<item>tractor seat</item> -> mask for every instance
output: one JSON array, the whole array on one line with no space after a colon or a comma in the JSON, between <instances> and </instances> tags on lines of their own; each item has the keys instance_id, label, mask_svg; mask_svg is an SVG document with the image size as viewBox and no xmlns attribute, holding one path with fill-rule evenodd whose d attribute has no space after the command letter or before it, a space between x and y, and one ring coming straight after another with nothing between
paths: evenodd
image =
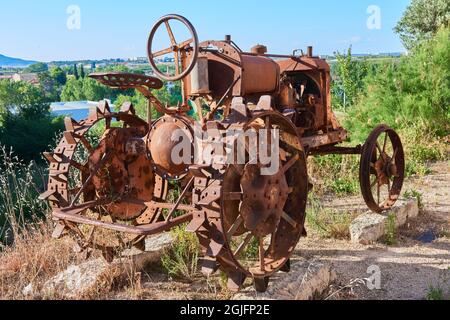
<instances>
[{"instance_id":1,"label":"tractor seat","mask_svg":"<svg viewBox=\"0 0 450 320\"><path fill-rule=\"evenodd\" d=\"M93 73L89 75L89 77L109 87L122 89L124 90L133 88L146 87L150 89L161 89L163 86L163 82L156 78L144 75L128 73L111 72L109 73Z\"/></svg>"}]
</instances>

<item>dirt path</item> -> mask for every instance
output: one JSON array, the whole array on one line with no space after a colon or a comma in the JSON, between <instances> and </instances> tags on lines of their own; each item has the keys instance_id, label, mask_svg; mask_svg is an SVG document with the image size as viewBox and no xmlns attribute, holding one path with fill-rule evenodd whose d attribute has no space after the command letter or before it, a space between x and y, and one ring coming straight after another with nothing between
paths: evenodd
<instances>
[{"instance_id":1,"label":"dirt path","mask_svg":"<svg viewBox=\"0 0 450 320\"><path fill-rule=\"evenodd\" d=\"M367 271L370 266L379 266L381 273L381 290L370 290L364 285L342 291L333 298L380 299L424 299L429 291L430 286L443 289L444 293L450 293L450 171L448 162L442 162L432 165L432 175L420 178L414 178L407 181L404 190L416 190L423 195L423 209L421 215L415 220L410 222L398 231L398 241L396 245L390 246L379 244L368 246L353 244L348 241L330 240L322 240L313 233L307 238L300 241L295 258L301 258L332 263L338 275L338 282L331 292L349 284L356 279L363 279L371 276ZM366 211L362 198L358 196L345 199L325 200L326 206L348 210Z\"/></svg>"}]
</instances>

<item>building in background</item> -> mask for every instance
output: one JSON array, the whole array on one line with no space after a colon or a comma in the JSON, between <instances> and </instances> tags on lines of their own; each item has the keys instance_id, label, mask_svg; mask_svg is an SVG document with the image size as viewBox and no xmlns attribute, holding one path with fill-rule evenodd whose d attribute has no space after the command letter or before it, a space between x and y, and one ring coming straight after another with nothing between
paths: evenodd
<instances>
[{"instance_id":1,"label":"building in background","mask_svg":"<svg viewBox=\"0 0 450 320\"><path fill-rule=\"evenodd\" d=\"M12 80L16 82L20 82L21 81L29 83L34 85L38 85L39 83L38 73L23 73L21 74L17 73L12 76Z\"/></svg>"}]
</instances>

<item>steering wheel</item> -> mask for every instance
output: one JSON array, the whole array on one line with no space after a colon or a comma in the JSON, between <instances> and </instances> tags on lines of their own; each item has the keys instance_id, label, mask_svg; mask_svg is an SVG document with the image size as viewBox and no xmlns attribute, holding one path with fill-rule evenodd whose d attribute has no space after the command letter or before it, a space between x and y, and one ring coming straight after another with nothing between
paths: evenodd
<instances>
[{"instance_id":1,"label":"steering wheel","mask_svg":"<svg viewBox=\"0 0 450 320\"><path fill-rule=\"evenodd\" d=\"M199 42L197 32L191 23L184 17L179 15L171 14L172 15L167 15L158 20L151 30L148 41L147 49L149 62L155 73L157 75L162 79L168 81L177 81L182 79L188 75L192 70L197 62L199 50ZM157 31L164 23L172 45L166 49L157 52L153 52L152 49L154 37ZM154 59L170 53L173 53L175 57L175 75L173 76L162 72L157 66ZM188 29L192 37L184 42L177 42L175 38L169 22L171 20L176 20L182 22ZM180 65L180 56L182 51L193 50L192 58L190 63L183 71ZM193 48L191 48L190 44L193 44Z\"/></svg>"}]
</instances>

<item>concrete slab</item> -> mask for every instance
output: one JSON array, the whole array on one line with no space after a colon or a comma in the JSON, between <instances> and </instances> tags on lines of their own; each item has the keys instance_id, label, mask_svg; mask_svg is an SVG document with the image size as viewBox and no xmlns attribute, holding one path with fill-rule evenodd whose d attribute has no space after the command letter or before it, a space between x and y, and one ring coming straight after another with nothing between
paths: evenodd
<instances>
[{"instance_id":1,"label":"concrete slab","mask_svg":"<svg viewBox=\"0 0 450 320\"><path fill-rule=\"evenodd\" d=\"M408 200L400 200L392 209L380 214L375 214L371 212L365 213L354 220L350 226L350 233L352 242L356 243L367 244L373 243L384 236L386 232L386 226L389 216L395 216L395 223L397 228L405 225L408 219L416 218L419 214L419 207L417 199L410 199Z\"/></svg>"},{"instance_id":2,"label":"concrete slab","mask_svg":"<svg viewBox=\"0 0 450 320\"><path fill-rule=\"evenodd\" d=\"M336 274L332 269L330 265L319 263L302 261L292 264L290 273L279 273L271 279L267 293L258 293L251 287L245 289L233 297L233 300L314 300L325 292L336 278Z\"/></svg>"}]
</instances>

